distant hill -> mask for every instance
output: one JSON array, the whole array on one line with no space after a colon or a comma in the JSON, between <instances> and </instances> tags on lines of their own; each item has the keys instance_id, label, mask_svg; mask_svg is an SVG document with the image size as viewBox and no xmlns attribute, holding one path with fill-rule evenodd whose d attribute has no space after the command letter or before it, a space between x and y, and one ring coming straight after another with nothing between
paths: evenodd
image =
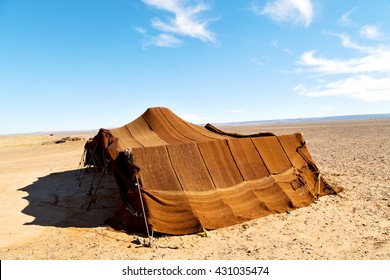
<instances>
[{"instance_id":1,"label":"distant hill","mask_svg":"<svg viewBox=\"0 0 390 280\"><path fill-rule=\"evenodd\" d=\"M313 122L324 122L331 121L352 120L356 120L379 119L383 119L390 118L390 113L385 114L377 114L355 115L338 116L320 117L305 118L283 119L264 120L252 121L237 122L225 123L220 123L216 125L226 125L233 126L246 125L267 124L290 123Z\"/></svg>"}]
</instances>

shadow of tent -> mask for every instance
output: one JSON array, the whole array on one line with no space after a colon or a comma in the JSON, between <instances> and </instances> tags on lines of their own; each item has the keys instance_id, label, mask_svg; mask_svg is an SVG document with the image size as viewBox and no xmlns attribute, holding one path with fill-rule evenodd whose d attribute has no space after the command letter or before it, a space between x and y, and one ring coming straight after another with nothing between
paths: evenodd
<instances>
[{"instance_id":1,"label":"shadow of tent","mask_svg":"<svg viewBox=\"0 0 390 280\"><path fill-rule=\"evenodd\" d=\"M108 219L114 214L119 207L121 203L117 187L112 176L104 176L102 182L97 191L97 198L96 203L92 203L90 209L86 211L91 200L91 195L88 195L94 174L93 171L86 173L82 184L80 186L78 180L79 170L73 170L57 173L53 173L47 176L41 177L31 185L18 189L29 194L23 198L28 201L28 205L21 212L35 218L33 221L25 224L32 225L63 227L97 227L105 224ZM101 174L96 174L97 178Z\"/></svg>"}]
</instances>

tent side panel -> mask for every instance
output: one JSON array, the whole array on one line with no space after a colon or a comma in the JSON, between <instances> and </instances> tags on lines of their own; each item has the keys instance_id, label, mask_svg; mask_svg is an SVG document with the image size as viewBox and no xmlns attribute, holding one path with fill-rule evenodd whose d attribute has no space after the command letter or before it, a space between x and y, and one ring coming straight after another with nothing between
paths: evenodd
<instances>
[{"instance_id":1,"label":"tent side panel","mask_svg":"<svg viewBox=\"0 0 390 280\"><path fill-rule=\"evenodd\" d=\"M134 163L141 168L140 173L143 188L150 190L159 190L172 191L183 190L180 183L171 164L166 146L155 146L157 147L139 148L133 149L133 153Z\"/></svg>"},{"instance_id":2,"label":"tent side panel","mask_svg":"<svg viewBox=\"0 0 390 280\"><path fill-rule=\"evenodd\" d=\"M298 169L302 169L304 167L308 167L308 163L299 151L302 151L312 161L311 157L307 150L306 146L301 134L297 133L298 134L295 134L279 136L278 137L285 151L294 167Z\"/></svg>"},{"instance_id":3,"label":"tent side panel","mask_svg":"<svg viewBox=\"0 0 390 280\"><path fill-rule=\"evenodd\" d=\"M314 196L321 196L327 194L334 194L335 190L330 187L327 183L322 176L319 176L320 173L313 159L303 138L302 134L296 133L297 134L279 136L280 141L294 166L299 170L301 179L304 181L304 191L310 192Z\"/></svg>"},{"instance_id":4,"label":"tent side panel","mask_svg":"<svg viewBox=\"0 0 390 280\"><path fill-rule=\"evenodd\" d=\"M145 191L145 200L148 207L148 220L152 228L156 231L172 234L188 234L198 232L203 228L210 229L215 229L241 223L249 220L266 216L270 214L281 213L301 207L307 206L313 201L314 197L311 193L307 191L303 193L301 189L305 187L300 179L299 174L295 173L293 167L282 174L275 175L271 175L265 178L248 182L244 182L237 185L221 189L214 189L206 191Z\"/></svg>"},{"instance_id":5,"label":"tent side panel","mask_svg":"<svg viewBox=\"0 0 390 280\"><path fill-rule=\"evenodd\" d=\"M277 174L282 173L290 168L291 164L288 158L276 136L270 136L264 137L252 138L253 142L254 143L270 173L273 174Z\"/></svg>"},{"instance_id":6,"label":"tent side panel","mask_svg":"<svg viewBox=\"0 0 390 280\"><path fill-rule=\"evenodd\" d=\"M210 229L215 229L235 224L237 223L236 217L229 204L226 203L218 189L215 189L210 192L204 193L193 193L195 192L186 193L188 201L192 208L194 213L196 214L203 228Z\"/></svg>"},{"instance_id":7,"label":"tent side panel","mask_svg":"<svg viewBox=\"0 0 390 280\"><path fill-rule=\"evenodd\" d=\"M174 192L145 191L143 194L144 201L147 206L147 217L148 223L151 229L157 232L172 234L187 234L199 232L203 229L198 219L194 213L193 210L188 202L187 197L184 192L180 191Z\"/></svg>"},{"instance_id":8,"label":"tent side panel","mask_svg":"<svg viewBox=\"0 0 390 280\"><path fill-rule=\"evenodd\" d=\"M205 165L202 157L196 143L188 143L186 144L176 145L172 145L168 146L169 155L173 166L180 182L182 186L185 191L203 191L212 189L216 188Z\"/></svg>"},{"instance_id":9,"label":"tent side panel","mask_svg":"<svg viewBox=\"0 0 390 280\"><path fill-rule=\"evenodd\" d=\"M265 206L269 209L269 214L280 213L286 212L291 209L292 205L290 198L287 196L278 183L275 183L267 188L256 188L252 191L257 197L260 201L264 202Z\"/></svg>"},{"instance_id":10,"label":"tent side panel","mask_svg":"<svg viewBox=\"0 0 390 280\"><path fill-rule=\"evenodd\" d=\"M264 189L273 185L273 180L272 179L259 183L245 183L225 189L218 189L207 195L201 195L189 194L188 201L192 205L204 228L211 229L215 229L232 225L268 215L272 213L272 210L268 208L265 202L257 197L255 193L256 188Z\"/></svg>"},{"instance_id":11,"label":"tent side panel","mask_svg":"<svg viewBox=\"0 0 390 280\"><path fill-rule=\"evenodd\" d=\"M219 188L223 188L233 186L238 184L244 180L233 158L230 150L225 139L224 140L216 141L204 142L198 143L198 145L207 168L216 187Z\"/></svg>"},{"instance_id":12,"label":"tent side panel","mask_svg":"<svg viewBox=\"0 0 390 280\"><path fill-rule=\"evenodd\" d=\"M227 141L233 156L236 162L239 169L245 180L253 180L265 177L269 175L269 173L263 161L258 152L251 139L247 138L237 138L235 139L228 139Z\"/></svg>"}]
</instances>

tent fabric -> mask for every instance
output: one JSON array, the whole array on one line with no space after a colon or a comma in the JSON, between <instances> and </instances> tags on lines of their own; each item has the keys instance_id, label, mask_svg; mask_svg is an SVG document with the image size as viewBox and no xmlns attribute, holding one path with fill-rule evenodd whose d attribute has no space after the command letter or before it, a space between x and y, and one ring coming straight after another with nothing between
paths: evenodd
<instances>
[{"instance_id":1,"label":"tent fabric","mask_svg":"<svg viewBox=\"0 0 390 280\"><path fill-rule=\"evenodd\" d=\"M167 108L158 107L148 109L145 113L130 123L118 128L109 130L103 129L86 145L87 163L102 168L108 165L112 168L123 203L116 216L125 227L145 229L145 217L150 230L161 233L178 235L195 233L208 229L215 229L232 225L275 213L281 213L311 204L317 197L335 192L332 188L322 177L307 148L301 133L279 136L269 133L262 133L247 135L224 132L209 124L204 127L184 121Z\"/></svg>"}]
</instances>

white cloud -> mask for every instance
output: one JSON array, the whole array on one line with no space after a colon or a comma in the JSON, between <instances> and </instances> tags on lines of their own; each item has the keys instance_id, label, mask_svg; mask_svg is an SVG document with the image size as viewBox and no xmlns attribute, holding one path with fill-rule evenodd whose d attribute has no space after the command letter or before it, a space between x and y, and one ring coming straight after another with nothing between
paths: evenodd
<instances>
[{"instance_id":1,"label":"white cloud","mask_svg":"<svg viewBox=\"0 0 390 280\"><path fill-rule=\"evenodd\" d=\"M280 22L290 22L307 27L311 24L314 18L314 9L311 0L276 0L272 1L268 1L266 5L261 9L253 4L252 11L259 15L264 15L269 16L272 20Z\"/></svg>"},{"instance_id":2,"label":"white cloud","mask_svg":"<svg viewBox=\"0 0 390 280\"><path fill-rule=\"evenodd\" d=\"M163 20L157 17L152 19L151 23L152 27L165 33L170 33L182 36L186 36L198 39L204 42L215 44L217 43L214 33L208 30L207 26L210 20L200 19L201 14L209 9L209 7L203 3L198 1L178 0L143 0L144 3L153 7L173 14L173 16ZM190 6L189 2L193 2L194 4Z\"/></svg>"},{"instance_id":3,"label":"white cloud","mask_svg":"<svg viewBox=\"0 0 390 280\"><path fill-rule=\"evenodd\" d=\"M351 48L359 51L360 55L349 59L332 59L319 56L316 51L312 50L303 53L298 61L300 72L304 71L310 73L315 73L322 76L338 76L337 81L329 82L316 80L316 86L309 87L304 84L297 85L294 89L297 93L308 96L347 96L368 102L390 101L390 46L377 46L373 47L360 45L351 40L346 34L336 35L341 39L341 45L346 48Z\"/></svg>"},{"instance_id":4,"label":"white cloud","mask_svg":"<svg viewBox=\"0 0 390 280\"><path fill-rule=\"evenodd\" d=\"M205 120L206 119L198 115L194 114L178 114L178 116L184 120L189 121L187 122L192 122L197 123L201 122Z\"/></svg>"},{"instance_id":5,"label":"white cloud","mask_svg":"<svg viewBox=\"0 0 390 280\"><path fill-rule=\"evenodd\" d=\"M348 74L380 73L390 73L390 48L377 47L379 48L365 48L365 55L348 59L334 59L324 58L316 55L316 51L312 50L303 53L298 63L303 66L305 66L306 71L316 73L323 75Z\"/></svg>"},{"instance_id":6,"label":"white cloud","mask_svg":"<svg viewBox=\"0 0 390 280\"><path fill-rule=\"evenodd\" d=\"M382 35L378 27L379 26L371 25L365 25L362 27L361 28L359 33L362 38L363 38L375 40L381 39Z\"/></svg>"},{"instance_id":7,"label":"white cloud","mask_svg":"<svg viewBox=\"0 0 390 280\"><path fill-rule=\"evenodd\" d=\"M299 94L313 97L318 96L344 96L368 102L390 101L390 77L379 77L363 75L359 75L343 79L337 81L319 85L313 88L308 88L303 84L298 85L293 89Z\"/></svg>"}]
</instances>

